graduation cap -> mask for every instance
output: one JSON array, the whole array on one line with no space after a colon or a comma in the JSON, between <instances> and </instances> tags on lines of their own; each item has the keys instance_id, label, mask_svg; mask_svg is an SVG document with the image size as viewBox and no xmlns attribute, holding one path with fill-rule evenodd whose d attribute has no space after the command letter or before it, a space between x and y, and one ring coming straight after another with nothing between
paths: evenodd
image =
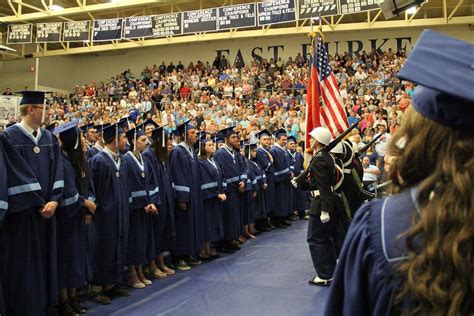
<instances>
[{"instance_id":1,"label":"graduation cap","mask_svg":"<svg viewBox=\"0 0 474 316\"><path fill-rule=\"evenodd\" d=\"M106 123L104 124L94 125L93 128L96 129L97 132L102 132L102 130L106 127L111 125L110 123Z\"/></svg>"},{"instance_id":2,"label":"graduation cap","mask_svg":"<svg viewBox=\"0 0 474 316\"><path fill-rule=\"evenodd\" d=\"M105 143L110 143L115 137L116 141L116 145L118 146L118 135L125 132L124 131L122 127L120 121L119 123L113 124L106 127L102 129L102 136L104 140Z\"/></svg>"},{"instance_id":3,"label":"graduation cap","mask_svg":"<svg viewBox=\"0 0 474 316\"><path fill-rule=\"evenodd\" d=\"M49 131L49 132L53 132L56 127L56 122L54 122L50 124L45 127L45 129Z\"/></svg>"},{"instance_id":4,"label":"graduation cap","mask_svg":"<svg viewBox=\"0 0 474 316\"><path fill-rule=\"evenodd\" d=\"M251 150L253 150L257 149L257 143L255 142L247 142L249 143L244 143L243 146L244 146L244 150L248 150L248 159L251 159Z\"/></svg>"},{"instance_id":5,"label":"graduation cap","mask_svg":"<svg viewBox=\"0 0 474 316\"><path fill-rule=\"evenodd\" d=\"M238 132L234 130L235 126L230 126L232 127L228 127L221 130L219 132L220 137L222 137L224 139L229 137L234 134L238 134Z\"/></svg>"},{"instance_id":6,"label":"graduation cap","mask_svg":"<svg viewBox=\"0 0 474 316\"><path fill-rule=\"evenodd\" d=\"M42 118L42 123L43 121L44 123L46 114L45 107L47 103L46 93L47 94L52 92L42 91L25 90L21 91L18 91L14 93L21 94L22 98L20 102L20 106L23 105L39 105L43 107Z\"/></svg>"},{"instance_id":7,"label":"graduation cap","mask_svg":"<svg viewBox=\"0 0 474 316\"><path fill-rule=\"evenodd\" d=\"M164 127L168 125L163 125L163 126L155 128L151 133L151 139L155 141L160 139L161 136L162 143L162 147L165 147L166 143L166 135L168 134Z\"/></svg>"},{"instance_id":8,"label":"graduation cap","mask_svg":"<svg viewBox=\"0 0 474 316\"><path fill-rule=\"evenodd\" d=\"M146 121L138 125L137 126L138 130L139 129L145 130L146 127L150 125L154 126L154 128L160 127L159 126L155 121L151 119L147 119Z\"/></svg>"},{"instance_id":9,"label":"graduation cap","mask_svg":"<svg viewBox=\"0 0 474 316\"><path fill-rule=\"evenodd\" d=\"M269 136L270 138L271 134L268 130L264 129L262 130L255 135L259 140L262 136Z\"/></svg>"},{"instance_id":10,"label":"graduation cap","mask_svg":"<svg viewBox=\"0 0 474 316\"><path fill-rule=\"evenodd\" d=\"M201 154L201 144L204 143L204 145L207 141L211 140L206 137L208 136L207 133L205 131L201 131L198 137L198 139L196 143L198 150L198 156L202 155Z\"/></svg>"},{"instance_id":11,"label":"graduation cap","mask_svg":"<svg viewBox=\"0 0 474 316\"><path fill-rule=\"evenodd\" d=\"M279 129L273 132L273 134L277 139L282 136L286 136L287 133L285 129L281 128L282 129Z\"/></svg>"},{"instance_id":12,"label":"graduation cap","mask_svg":"<svg viewBox=\"0 0 474 316\"><path fill-rule=\"evenodd\" d=\"M287 142L295 142L296 144L297 140L296 137L295 137L292 135L290 135L289 137L288 135Z\"/></svg>"},{"instance_id":13,"label":"graduation cap","mask_svg":"<svg viewBox=\"0 0 474 316\"><path fill-rule=\"evenodd\" d=\"M452 38L430 30L424 30L403 67L398 74L399 78L417 83L412 102L415 110L425 117L441 124L457 129L471 129L474 115L474 45L467 42Z\"/></svg>"},{"instance_id":14,"label":"graduation cap","mask_svg":"<svg viewBox=\"0 0 474 316\"><path fill-rule=\"evenodd\" d=\"M134 144L134 149L136 145L136 140L141 136L145 135L145 133L143 130L135 128L131 129L126 132L126 136L129 142L129 144Z\"/></svg>"},{"instance_id":15,"label":"graduation cap","mask_svg":"<svg viewBox=\"0 0 474 316\"><path fill-rule=\"evenodd\" d=\"M74 149L77 149L79 145L80 141L80 135L81 131L78 127L78 120L76 119L69 122L64 123L55 128L53 132L54 135L59 135L59 137L62 143L68 147L73 145L74 143Z\"/></svg>"},{"instance_id":16,"label":"graduation cap","mask_svg":"<svg viewBox=\"0 0 474 316\"><path fill-rule=\"evenodd\" d=\"M122 118L116 123L120 125L119 126L123 129L128 128L126 129L131 129L130 120L129 122L129 117L126 117Z\"/></svg>"},{"instance_id":17,"label":"graduation cap","mask_svg":"<svg viewBox=\"0 0 474 316\"><path fill-rule=\"evenodd\" d=\"M175 130L177 136L178 135L183 135L184 133L184 138L186 141L186 135L188 130L197 128L189 122L191 122L191 119L188 119L188 120L181 124L182 125L177 126Z\"/></svg>"},{"instance_id":18,"label":"graduation cap","mask_svg":"<svg viewBox=\"0 0 474 316\"><path fill-rule=\"evenodd\" d=\"M85 125L84 125L81 127L79 128L81 129L83 133L87 133L88 130L91 129L95 128L94 123L90 123Z\"/></svg>"}]
</instances>

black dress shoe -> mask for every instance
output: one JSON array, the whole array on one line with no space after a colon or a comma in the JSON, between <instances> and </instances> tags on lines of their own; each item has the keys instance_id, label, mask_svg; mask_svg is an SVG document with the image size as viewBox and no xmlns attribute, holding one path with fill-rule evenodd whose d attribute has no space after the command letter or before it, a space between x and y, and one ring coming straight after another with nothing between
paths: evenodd
<instances>
[{"instance_id":1,"label":"black dress shoe","mask_svg":"<svg viewBox=\"0 0 474 316\"><path fill-rule=\"evenodd\" d=\"M60 301L58 305L58 315L61 316L76 316L76 312L74 310L70 305L67 300L65 301Z\"/></svg>"},{"instance_id":2,"label":"black dress shoe","mask_svg":"<svg viewBox=\"0 0 474 316\"><path fill-rule=\"evenodd\" d=\"M94 301L99 304L103 305L107 305L111 303L111 299L109 297L102 293L97 293L91 297L93 301Z\"/></svg>"},{"instance_id":3,"label":"black dress shoe","mask_svg":"<svg viewBox=\"0 0 474 316\"><path fill-rule=\"evenodd\" d=\"M107 292L112 294L113 295L117 296L121 296L125 297L130 296L130 292L125 288L117 286L114 286L109 290Z\"/></svg>"},{"instance_id":4,"label":"black dress shoe","mask_svg":"<svg viewBox=\"0 0 474 316\"><path fill-rule=\"evenodd\" d=\"M78 300L76 296L73 297L69 299L69 303L73 310L78 314L85 314L87 311L87 309L81 306L80 305Z\"/></svg>"}]
</instances>

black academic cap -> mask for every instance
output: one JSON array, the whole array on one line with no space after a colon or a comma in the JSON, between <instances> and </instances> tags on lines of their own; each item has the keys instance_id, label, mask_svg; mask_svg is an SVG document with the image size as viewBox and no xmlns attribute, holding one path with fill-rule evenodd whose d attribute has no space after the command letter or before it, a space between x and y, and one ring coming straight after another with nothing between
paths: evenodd
<instances>
[{"instance_id":1,"label":"black academic cap","mask_svg":"<svg viewBox=\"0 0 474 316\"><path fill-rule=\"evenodd\" d=\"M124 132L123 128L122 127L121 128L119 123L116 123L103 128L102 132L104 141L107 143L109 143L114 139L120 134Z\"/></svg>"},{"instance_id":2,"label":"black academic cap","mask_svg":"<svg viewBox=\"0 0 474 316\"><path fill-rule=\"evenodd\" d=\"M84 125L81 127L79 128L81 129L83 133L85 133L90 129L95 128L94 123L91 123Z\"/></svg>"},{"instance_id":3,"label":"black academic cap","mask_svg":"<svg viewBox=\"0 0 474 316\"><path fill-rule=\"evenodd\" d=\"M186 132L191 129L195 129L195 127L190 123L191 121L190 119L176 127L175 132L176 130L177 135L181 135L185 133Z\"/></svg>"},{"instance_id":4,"label":"black academic cap","mask_svg":"<svg viewBox=\"0 0 474 316\"><path fill-rule=\"evenodd\" d=\"M12 122L10 123L9 123L5 125L6 127L7 128L16 124L16 122Z\"/></svg>"},{"instance_id":5,"label":"black academic cap","mask_svg":"<svg viewBox=\"0 0 474 316\"><path fill-rule=\"evenodd\" d=\"M29 104L39 105L43 105L46 98L45 94L50 92L42 91L37 91L25 90L16 92L15 93L23 95L22 96L22 98L20 102L20 105Z\"/></svg>"},{"instance_id":6,"label":"black academic cap","mask_svg":"<svg viewBox=\"0 0 474 316\"><path fill-rule=\"evenodd\" d=\"M219 136L224 139L229 137L233 134L238 134L238 132L234 130L235 128L235 126L231 126L223 129L219 131Z\"/></svg>"},{"instance_id":7,"label":"black academic cap","mask_svg":"<svg viewBox=\"0 0 474 316\"><path fill-rule=\"evenodd\" d=\"M97 132L102 132L102 130L106 127L112 125L109 123L104 123L106 124L102 124L96 125L92 128L96 129Z\"/></svg>"},{"instance_id":8,"label":"black academic cap","mask_svg":"<svg viewBox=\"0 0 474 316\"><path fill-rule=\"evenodd\" d=\"M74 145L76 149L79 143L80 131L78 127L78 120L76 119L69 122L64 123L55 128L53 132L54 135L59 135L59 137L62 143L68 146L70 146Z\"/></svg>"},{"instance_id":9,"label":"black academic cap","mask_svg":"<svg viewBox=\"0 0 474 316\"><path fill-rule=\"evenodd\" d=\"M279 129L273 132L273 135L277 138L281 137L282 136L286 136L287 133L285 129L281 128L282 129Z\"/></svg>"},{"instance_id":10,"label":"black academic cap","mask_svg":"<svg viewBox=\"0 0 474 316\"><path fill-rule=\"evenodd\" d=\"M425 117L441 124L457 129L471 129L474 115L474 45L430 30L425 30L417 41L404 66L398 74L399 78L420 84L415 90L412 102L415 110Z\"/></svg>"},{"instance_id":11,"label":"black academic cap","mask_svg":"<svg viewBox=\"0 0 474 316\"><path fill-rule=\"evenodd\" d=\"M49 132L53 132L56 127L56 122L54 122L50 124L45 127L45 129L49 131Z\"/></svg>"},{"instance_id":12,"label":"black academic cap","mask_svg":"<svg viewBox=\"0 0 474 316\"><path fill-rule=\"evenodd\" d=\"M117 123L118 124L120 128L124 129L127 128L127 130L130 126L130 122L128 117L123 117L125 118L121 118Z\"/></svg>"},{"instance_id":13,"label":"black academic cap","mask_svg":"<svg viewBox=\"0 0 474 316\"><path fill-rule=\"evenodd\" d=\"M289 137L288 135L287 142L295 142L296 143L297 142L296 138L292 135L290 135Z\"/></svg>"},{"instance_id":14,"label":"black academic cap","mask_svg":"<svg viewBox=\"0 0 474 316\"><path fill-rule=\"evenodd\" d=\"M264 129L262 130L256 134L256 136L259 140L261 138L259 137L266 136L271 136L271 134L268 130Z\"/></svg>"},{"instance_id":15,"label":"black academic cap","mask_svg":"<svg viewBox=\"0 0 474 316\"><path fill-rule=\"evenodd\" d=\"M145 135L144 131L140 129L134 128L129 130L126 133L127 138L129 142L129 144L132 144L134 140L135 140L140 137L140 136Z\"/></svg>"},{"instance_id":16,"label":"black academic cap","mask_svg":"<svg viewBox=\"0 0 474 316\"><path fill-rule=\"evenodd\" d=\"M164 147L166 143L165 143L167 135L168 134L164 127L166 126L166 125L155 128L151 133L151 137L153 141L157 141L161 139L161 146Z\"/></svg>"},{"instance_id":17,"label":"black academic cap","mask_svg":"<svg viewBox=\"0 0 474 316\"><path fill-rule=\"evenodd\" d=\"M146 126L150 125L154 126L154 128L160 127L159 126L156 122L151 119L147 119L146 121L138 125L137 126L138 129L143 129L143 131L146 127Z\"/></svg>"}]
</instances>

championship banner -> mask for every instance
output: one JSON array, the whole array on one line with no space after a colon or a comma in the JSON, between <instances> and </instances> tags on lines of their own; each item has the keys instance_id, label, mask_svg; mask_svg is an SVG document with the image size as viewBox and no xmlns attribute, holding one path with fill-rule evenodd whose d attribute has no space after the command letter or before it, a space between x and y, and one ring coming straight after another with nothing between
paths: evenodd
<instances>
[{"instance_id":1,"label":"championship banner","mask_svg":"<svg viewBox=\"0 0 474 316\"><path fill-rule=\"evenodd\" d=\"M218 25L219 30L225 30L239 28L252 27L256 27L256 6L253 2L252 4L244 4L240 5L228 6L218 8L219 12Z\"/></svg>"},{"instance_id":2,"label":"championship banner","mask_svg":"<svg viewBox=\"0 0 474 316\"><path fill-rule=\"evenodd\" d=\"M54 22L50 23L37 23L36 26L36 43L40 43L59 42L61 41L62 28L63 24L62 22Z\"/></svg>"},{"instance_id":3,"label":"championship banner","mask_svg":"<svg viewBox=\"0 0 474 316\"><path fill-rule=\"evenodd\" d=\"M152 16L138 16L136 17L131 17L125 18L124 26L123 31L123 38L129 39L153 37Z\"/></svg>"},{"instance_id":4,"label":"championship banner","mask_svg":"<svg viewBox=\"0 0 474 316\"><path fill-rule=\"evenodd\" d=\"M273 0L275 1L258 2L258 26L283 23L291 22L296 20L295 5L295 0Z\"/></svg>"},{"instance_id":5,"label":"championship banner","mask_svg":"<svg viewBox=\"0 0 474 316\"><path fill-rule=\"evenodd\" d=\"M340 6L341 14L347 14L354 13L378 9L380 8L379 4L384 1L382 0L340 0Z\"/></svg>"},{"instance_id":6,"label":"championship banner","mask_svg":"<svg viewBox=\"0 0 474 316\"><path fill-rule=\"evenodd\" d=\"M122 35L122 26L123 18L116 18L114 19L107 19L95 20L94 22L93 37L93 41L106 41L117 40L121 39Z\"/></svg>"},{"instance_id":7,"label":"championship banner","mask_svg":"<svg viewBox=\"0 0 474 316\"><path fill-rule=\"evenodd\" d=\"M33 24L9 24L7 30L7 44L27 44L32 43Z\"/></svg>"},{"instance_id":8,"label":"championship banner","mask_svg":"<svg viewBox=\"0 0 474 316\"><path fill-rule=\"evenodd\" d=\"M86 41L90 41L90 33L91 21L76 21L74 22L64 22L63 33L63 42Z\"/></svg>"},{"instance_id":9,"label":"championship banner","mask_svg":"<svg viewBox=\"0 0 474 316\"><path fill-rule=\"evenodd\" d=\"M183 34L194 33L206 32L210 32L217 31L217 8L210 9L206 9L193 11L183 12Z\"/></svg>"},{"instance_id":10,"label":"championship banner","mask_svg":"<svg viewBox=\"0 0 474 316\"><path fill-rule=\"evenodd\" d=\"M335 15L339 14L338 6L337 4L337 0L299 0L299 9L298 11L299 15L299 19L306 19L313 18L321 16L328 16Z\"/></svg>"},{"instance_id":11,"label":"championship banner","mask_svg":"<svg viewBox=\"0 0 474 316\"><path fill-rule=\"evenodd\" d=\"M182 34L182 13L170 13L168 14L164 14L152 16L152 27L153 37L162 37L180 35Z\"/></svg>"}]
</instances>

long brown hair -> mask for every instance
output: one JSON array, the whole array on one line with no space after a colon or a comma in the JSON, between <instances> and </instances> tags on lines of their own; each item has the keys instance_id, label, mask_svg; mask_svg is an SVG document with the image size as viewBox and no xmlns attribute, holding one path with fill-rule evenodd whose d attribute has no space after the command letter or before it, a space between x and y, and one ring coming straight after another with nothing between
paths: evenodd
<instances>
[{"instance_id":1,"label":"long brown hair","mask_svg":"<svg viewBox=\"0 0 474 316\"><path fill-rule=\"evenodd\" d=\"M473 255L474 235L473 185L474 171L474 135L472 130L463 130L453 129L425 118L410 107L406 113L401 127L394 136L389 146L389 154L394 157L389 174L393 184L392 189L395 193L416 185L420 189L418 200L420 214L414 217L413 224L405 234L407 238L408 259L399 264L396 268L401 284L396 297L396 305L402 315L464 315L473 309L474 269ZM415 240L421 241L422 247L415 247Z\"/></svg>"},{"instance_id":2,"label":"long brown hair","mask_svg":"<svg viewBox=\"0 0 474 316\"><path fill-rule=\"evenodd\" d=\"M170 140L168 134L165 134L165 143L163 147L163 141L161 137L153 141L152 147L155 154L158 159L163 163L167 163L168 161L169 155L167 150L168 144Z\"/></svg>"}]
</instances>

